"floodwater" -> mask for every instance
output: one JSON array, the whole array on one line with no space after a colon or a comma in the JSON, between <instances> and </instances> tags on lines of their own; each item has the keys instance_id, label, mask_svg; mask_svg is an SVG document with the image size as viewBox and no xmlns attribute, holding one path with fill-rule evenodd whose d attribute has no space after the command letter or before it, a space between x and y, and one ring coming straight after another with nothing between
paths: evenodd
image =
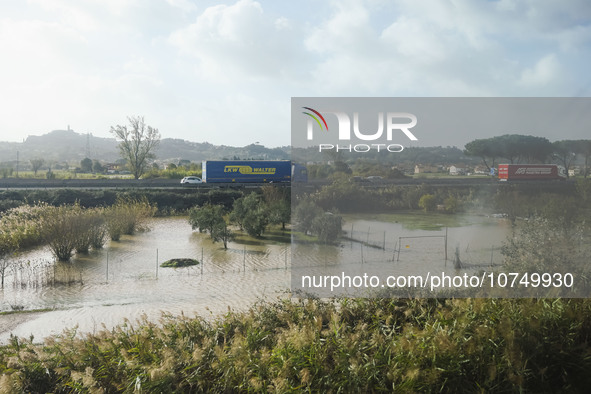
<instances>
[{"instance_id":1,"label":"floodwater","mask_svg":"<svg viewBox=\"0 0 591 394\"><path fill-rule=\"evenodd\" d=\"M293 252L289 244L275 239L261 240L242 238L229 244L226 251L221 243L212 243L208 235L192 231L185 217L155 218L149 223L150 231L124 237L118 242L110 242L101 250L85 255L75 255L69 263L53 263L50 251L46 247L31 251L19 256L20 267L17 273L6 276L4 289L0 291L0 312L23 308L27 310L48 308L53 310L36 315L11 331L14 335L28 337L32 334L38 340L76 326L79 332L93 332L123 323L125 319L134 322L143 316L156 321L163 313L193 315L216 318L229 309L244 310L259 300L269 300L289 296L291 259L312 268L333 264L355 264L373 262L396 265L397 269L410 273L415 272L417 260L440 266L451 262L444 260L445 246L443 237L447 231L448 260L452 259L456 247L464 261L487 264L501 262L499 249L509 229L502 220L489 218L456 224L456 227L439 227L428 229L413 228L389 216L366 217L347 217L343 229L348 237L337 246L294 245ZM202 261L200 265L181 268L161 268L160 264L168 259L189 257ZM0 344L7 341L10 333L0 333ZM0 319L11 318L0 314Z\"/></svg>"},{"instance_id":2,"label":"floodwater","mask_svg":"<svg viewBox=\"0 0 591 394\"><path fill-rule=\"evenodd\" d=\"M162 313L209 316L219 316L230 308L238 310L247 308L258 300L278 298L289 288L289 244L281 243L266 244L253 239L247 239L247 243L229 243L226 251L221 243L212 243L208 235L193 231L185 218L154 218L149 225L152 230L123 238L118 242L108 242L104 249L86 255L75 255L69 263L46 264L52 260L50 251L44 247L18 257L24 267L19 274L17 285L13 276L6 277L4 290L0 292L0 311L9 311L17 307L25 310L51 308L56 310L41 314L13 330L13 334L28 337L32 334L37 338L60 333L66 328L77 326L80 332L91 332L102 329L102 323L108 328L122 323L125 318L133 322L145 315L154 320L160 318ZM170 258L192 258L203 261L202 265L179 268L163 268L157 266ZM52 284L54 277L71 284ZM6 342L7 333L0 336L0 342Z\"/></svg>"},{"instance_id":3,"label":"floodwater","mask_svg":"<svg viewBox=\"0 0 591 394\"><path fill-rule=\"evenodd\" d=\"M292 245L292 288L318 297L339 296L372 296L371 286L347 286L332 288L320 284L321 278L331 277L354 277L375 276L384 279L389 276L413 276L418 275L424 278L444 273L453 275L492 270L502 265L503 261L501 247L510 231L510 226L507 220L487 216L403 213L394 215L357 215L345 216L344 239L338 246L322 245L311 245L305 242L297 242ZM317 285L309 286L309 282L305 282L304 277L316 277ZM384 289L383 283L374 289Z\"/></svg>"}]
</instances>

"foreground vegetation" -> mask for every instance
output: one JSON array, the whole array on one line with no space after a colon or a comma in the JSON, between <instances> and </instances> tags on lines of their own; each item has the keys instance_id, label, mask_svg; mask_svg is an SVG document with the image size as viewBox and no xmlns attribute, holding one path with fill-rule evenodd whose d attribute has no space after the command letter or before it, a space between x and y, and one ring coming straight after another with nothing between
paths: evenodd
<instances>
[{"instance_id":1,"label":"foreground vegetation","mask_svg":"<svg viewBox=\"0 0 591 394\"><path fill-rule=\"evenodd\" d=\"M472 299L417 300L413 299L341 299L333 302L288 300L256 305L247 312L229 312L223 317L211 322L202 318L164 317L159 324L144 321L81 337L72 331L35 345L29 340L12 338L10 344L0 348L0 390L7 392L214 392L288 392L292 391L343 392L391 391L496 392L530 392L585 391L591 382L590 367L591 304L588 300Z\"/></svg>"}]
</instances>

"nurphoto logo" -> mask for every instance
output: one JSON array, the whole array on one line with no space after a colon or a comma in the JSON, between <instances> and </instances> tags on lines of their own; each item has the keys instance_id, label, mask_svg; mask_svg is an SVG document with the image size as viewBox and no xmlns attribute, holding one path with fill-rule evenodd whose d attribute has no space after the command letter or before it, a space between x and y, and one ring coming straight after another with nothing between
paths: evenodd
<instances>
[{"instance_id":1,"label":"nurphoto logo","mask_svg":"<svg viewBox=\"0 0 591 394\"><path fill-rule=\"evenodd\" d=\"M365 142L370 141L375 142L370 144L366 143L344 145L323 143L319 144L319 151L330 150L356 152L362 153L374 150L377 151L386 150L390 152L400 152L404 149L403 145L390 143L398 132L402 132L410 141L418 141L418 138L409 130L417 125L417 118L414 114L402 112L387 112L384 117L384 112L377 112L377 131L360 130L360 117L358 112L352 112L353 123L351 117L346 112L336 111L323 111L324 114L335 115L338 126L338 142L356 140ZM314 140L314 130L316 124L321 132L329 132L328 124L322 113L317 110L310 107L301 107L307 111L301 112L310 118L307 119L307 140L311 141ZM384 143L376 143L382 141Z\"/></svg>"}]
</instances>

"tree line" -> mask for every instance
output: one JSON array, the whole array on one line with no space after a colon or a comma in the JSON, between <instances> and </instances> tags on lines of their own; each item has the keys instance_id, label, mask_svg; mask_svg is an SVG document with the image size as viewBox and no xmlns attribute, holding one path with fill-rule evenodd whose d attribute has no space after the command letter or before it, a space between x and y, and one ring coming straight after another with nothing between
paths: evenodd
<instances>
[{"instance_id":1,"label":"tree line","mask_svg":"<svg viewBox=\"0 0 591 394\"><path fill-rule=\"evenodd\" d=\"M521 163L555 163L564 166L568 172L577 158L581 158L584 164L584 177L588 177L591 158L591 140L562 140L551 142L547 138L524 135L509 134L490 138L474 140L466 144L464 152L467 156L479 157L488 169L494 168L502 160L507 160L510 164Z\"/></svg>"},{"instance_id":2,"label":"tree line","mask_svg":"<svg viewBox=\"0 0 591 394\"><path fill-rule=\"evenodd\" d=\"M201 206L196 206L189 211L189 224L200 232L209 234L213 242L222 242L227 249L227 243L233 239L235 235L230 228L230 224L234 224L251 236L260 238L270 224L280 224L285 230L285 224L290 222L291 212L289 189L268 185L261 188L262 194L254 192L236 199L230 207L221 203L216 204L209 202Z\"/></svg>"}]
</instances>

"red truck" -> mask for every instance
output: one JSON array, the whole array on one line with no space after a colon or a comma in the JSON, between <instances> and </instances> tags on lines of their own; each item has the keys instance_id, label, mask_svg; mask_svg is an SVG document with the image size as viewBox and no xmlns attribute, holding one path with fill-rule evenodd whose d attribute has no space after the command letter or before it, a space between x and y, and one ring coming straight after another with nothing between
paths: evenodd
<instances>
[{"instance_id":1,"label":"red truck","mask_svg":"<svg viewBox=\"0 0 591 394\"><path fill-rule=\"evenodd\" d=\"M500 181L517 180L566 180L566 171L564 167L553 164L500 164L498 167L498 176Z\"/></svg>"}]
</instances>

